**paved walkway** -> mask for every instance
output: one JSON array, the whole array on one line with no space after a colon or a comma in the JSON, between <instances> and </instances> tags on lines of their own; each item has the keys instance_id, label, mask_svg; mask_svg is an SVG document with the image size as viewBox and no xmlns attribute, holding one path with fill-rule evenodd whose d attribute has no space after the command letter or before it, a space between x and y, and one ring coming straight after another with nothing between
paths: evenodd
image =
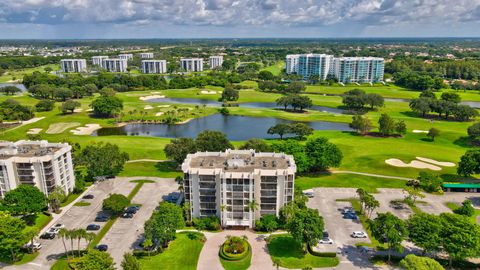
<instances>
[{"instance_id":1,"label":"paved walkway","mask_svg":"<svg viewBox=\"0 0 480 270\"><path fill-rule=\"evenodd\" d=\"M170 160L165 160L149 159L139 159L135 160L128 160L127 163L145 162L167 162Z\"/></svg>"}]
</instances>

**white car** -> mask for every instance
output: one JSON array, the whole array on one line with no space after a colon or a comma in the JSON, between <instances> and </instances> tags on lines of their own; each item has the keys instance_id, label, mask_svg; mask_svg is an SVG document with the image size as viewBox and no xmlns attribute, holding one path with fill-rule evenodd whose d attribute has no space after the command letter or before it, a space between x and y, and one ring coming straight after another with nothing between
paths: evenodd
<instances>
[{"instance_id":1,"label":"white car","mask_svg":"<svg viewBox=\"0 0 480 270\"><path fill-rule=\"evenodd\" d=\"M39 250L43 247L42 246L40 243L36 242L33 243L33 246L30 242L26 244L23 247L27 249L31 249L35 251Z\"/></svg>"},{"instance_id":2,"label":"white car","mask_svg":"<svg viewBox=\"0 0 480 270\"><path fill-rule=\"evenodd\" d=\"M56 224L51 228L59 229L62 229L66 227L64 226L66 225L58 223Z\"/></svg>"},{"instance_id":3,"label":"white car","mask_svg":"<svg viewBox=\"0 0 480 270\"><path fill-rule=\"evenodd\" d=\"M367 238L367 234L365 232L359 231L354 231L353 233L352 231L351 237L354 238Z\"/></svg>"},{"instance_id":4,"label":"white car","mask_svg":"<svg viewBox=\"0 0 480 270\"><path fill-rule=\"evenodd\" d=\"M320 240L319 239L318 244L332 244L334 243L332 239L328 238L325 238Z\"/></svg>"}]
</instances>

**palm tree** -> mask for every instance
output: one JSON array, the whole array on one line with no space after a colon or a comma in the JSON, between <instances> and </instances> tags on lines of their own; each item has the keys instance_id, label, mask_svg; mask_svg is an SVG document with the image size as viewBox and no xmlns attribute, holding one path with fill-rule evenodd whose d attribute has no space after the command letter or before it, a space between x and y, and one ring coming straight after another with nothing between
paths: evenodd
<instances>
[{"instance_id":1,"label":"palm tree","mask_svg":"<svg viewBox=\"0 0 480 270\"><path fill-rule=\"evenodd\" d=\"M67 257L67 261L69 259L68 256L68 252L65 240L68 236L68 230L64 228L63 228L59 230L59 235L62 239L63 245L64 245L65 253Z\"/></svg>"},{"instance_id":2,"label":"palm tree","mask_svg":"<svg viewBox=\"0 0 480 270\"><path fill-rule=\"evenodd\" d=\"M76 230L68 230L67 236L69 240L70 238L71 249L72 257L76 256L74 254L74 239L75 239L77 234Z\"/></svg>"},{"instance_id":3,"label":"palm tree","mask_svg":"<svg viewBox=\"0 0 480 270\"><path fill-rule=\"evenodd\" d=\"M87 233L85 229L79 229L75 230L75 235L77 239L77 245L78 251L78 255L81 256L80 249L80 243L81 239L84 239Z\"/></svg>"},{"instance_id":4,"label":"palm tree","mask_svg":"<svg viewBox=\"0 0 480 270\"><path fill-rule=\"evenodd\" d=\"M84 238L87 242L87 249L90 246L91 242L95 239L96 235L95 233L91 232L87 232L84 237Z\"/></svg>"},{"instance_id":5,"label":"palm tree","mask_svg":"<svg viewBox=\"0 0 480 270\"><path fill-rule=\"evenodd\" d=\"M33 252L33 247L34 239L37 235L38 233L38 228L33 227L29 227L26 231L24 236L30 240L30 247L32 254Z\"/></svg>"},{"instance_id":6,"label":"palm tree","mask_svg":"<svg viewBox=\"0 0 480 270\"><path fill-rule=\"evenodd\" d=\"M221 215L222 221L224 217L223 217L226 207L226 205L222 205L224 204L220 205Z\"/></svg>"}]
</instances>

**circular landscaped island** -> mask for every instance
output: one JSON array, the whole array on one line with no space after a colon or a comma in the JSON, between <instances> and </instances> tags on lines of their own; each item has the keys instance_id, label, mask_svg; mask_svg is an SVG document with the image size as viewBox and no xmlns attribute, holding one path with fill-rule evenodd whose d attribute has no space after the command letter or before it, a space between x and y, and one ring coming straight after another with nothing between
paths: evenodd
<instances>
[{"instance_id":1,"label":"circular landscaped island","mask_svg":"<svg viewBox=\"0 0 480 270\"><path fill-rule=\"evenodd\" d=\"M221 246L219 252L220 260L223 266L226 270L233 269L246 269L250 266L251 256L252 256L251 247L247 240L246 236L239 237L237 236L227 236L225 242Z\"/></svg>"}]
</instances>

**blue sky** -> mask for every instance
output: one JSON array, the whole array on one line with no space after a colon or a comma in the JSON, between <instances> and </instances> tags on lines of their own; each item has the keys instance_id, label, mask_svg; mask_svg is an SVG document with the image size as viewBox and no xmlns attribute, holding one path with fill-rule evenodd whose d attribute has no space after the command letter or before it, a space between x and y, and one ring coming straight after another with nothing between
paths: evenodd
<instances>
[{"instance_id":1,"label":"blue sky","mask_svg":"<svg viewBox=\"0 0 480 270\"><path fill-rule=\"evenodd\" d=\"M244 0L0 0L0 39L27 38L208 38L233 37L451 37L480 36L480 0Z\"/></svg>"}]
</instances>

